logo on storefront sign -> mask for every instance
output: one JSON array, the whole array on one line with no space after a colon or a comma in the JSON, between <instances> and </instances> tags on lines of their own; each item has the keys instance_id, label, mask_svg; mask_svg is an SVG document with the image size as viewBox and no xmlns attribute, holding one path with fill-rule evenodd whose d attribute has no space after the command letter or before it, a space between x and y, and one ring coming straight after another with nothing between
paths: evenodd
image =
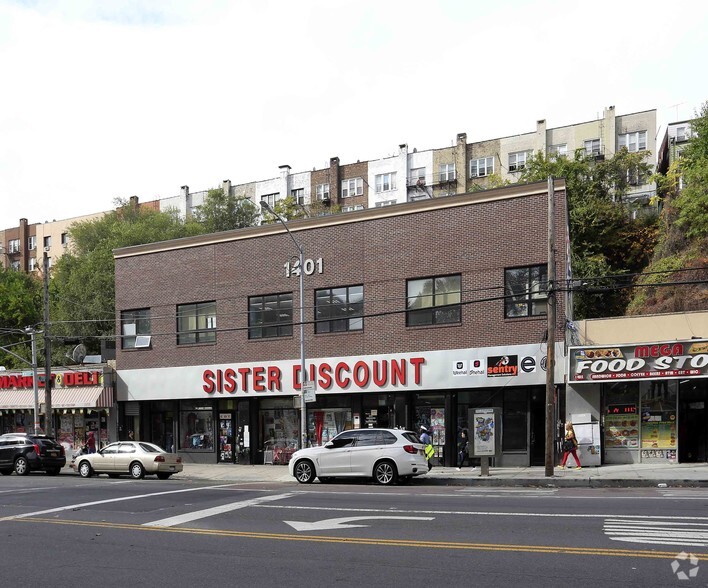
<instances>
[{"instance_id":1,"label":"logo on storefront sign","mask_svg":"<svg viewBox=\"0 0 708 588\"><path fill-rule=\"evenodd\" d=\"M469 365L469 371L470 375L476 375L474 376L484 375L486 372L482 360L478 359L471 359Z\"/></svg>"},{"instance_id":2,"label":"logo on storefront sign","mask_svg":"<svg viewBox=\"0 0 708 588\"><path fill-rule=\"evenodd\" d=\"M462 360L458 360L453 362L452 375L455 376L465 376L469 375L469 373L466 366L466 362Z\"/></svg>"},{"instance_id":3,"label":"logo on storefront sign","mask_svg":"<svg viewBox=\"0 0 708 588\"><path fill-rule=\"evenodd\" d=\"M487 376L491 377L518 376L518 356L514 355L506 355L504 356L493 356L487 358Z\"/></svg>"},{"instance_id":4,"label":"logo on storefront sign","mask_svg":"<svg viewBox=\"0 0 708 588\"><path fill-rule=\"evenodd\" d=\"M531 373L535 372L537 367L536 358L531 356L523 357L520 364L521 370L525 373Z\"/></svg>"}]
</instances>

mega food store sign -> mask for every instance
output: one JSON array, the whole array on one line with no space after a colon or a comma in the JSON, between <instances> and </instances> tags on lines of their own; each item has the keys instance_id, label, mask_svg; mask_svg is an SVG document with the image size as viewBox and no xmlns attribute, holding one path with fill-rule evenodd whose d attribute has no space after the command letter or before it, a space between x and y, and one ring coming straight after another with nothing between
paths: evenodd
<instances>
[{"instance_id":1,"label":"mega food store sign","mask_svg":"<svg viewBox=\"0 0 708 588\"><path fill-rule=\"evenodd\" d=\"M702 377L708 376L708 340L693 341L689 341L636 345L570 348L568 378L570 382L590 382L606 380L628 380L657 378Z\"/></svg>"}]
</instances>

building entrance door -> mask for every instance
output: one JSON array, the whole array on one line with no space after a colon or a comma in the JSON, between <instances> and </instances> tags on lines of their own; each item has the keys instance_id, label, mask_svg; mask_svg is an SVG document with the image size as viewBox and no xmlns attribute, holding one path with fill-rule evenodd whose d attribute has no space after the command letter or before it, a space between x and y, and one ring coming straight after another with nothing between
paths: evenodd
<instances>
[{"instance_id":1,"label":"building entrance door","mask_svg":"<svg viewBox=\"0 0 708 588\"><path fill-rule=\"evenodd\" d=\"M691 381L685 385L681 385L679 400L679 462L686 463L708 461L708 387L705 382Z\"/></svg>"}]
</instances>

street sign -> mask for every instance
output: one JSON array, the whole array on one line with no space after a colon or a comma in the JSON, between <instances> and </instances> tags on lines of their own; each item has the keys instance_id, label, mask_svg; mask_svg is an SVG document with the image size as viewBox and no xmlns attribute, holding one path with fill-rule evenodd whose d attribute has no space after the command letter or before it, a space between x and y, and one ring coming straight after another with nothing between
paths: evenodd
<instances>
[{"instance_id":1,"label":"street sign","mask_svg":"<svg viewBox=\"0 0 708 588\"><path fill-rule=\"evenodd\" d=\"M316 402L316 397L315 386L314 382L310 381L303 384L303 391L306 403L312 402Z\"/></svg>"}]
</instances>

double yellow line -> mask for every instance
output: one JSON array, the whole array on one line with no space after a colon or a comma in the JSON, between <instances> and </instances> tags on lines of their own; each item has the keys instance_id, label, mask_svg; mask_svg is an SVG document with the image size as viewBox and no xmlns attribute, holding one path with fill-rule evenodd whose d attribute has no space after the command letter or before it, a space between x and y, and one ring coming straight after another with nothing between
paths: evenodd
<instances>
[{"instance_id":1,"label":"double yellow line","mask_svg":"<svg viewBox=\"0 0 708 588\"><path fill-rule=\"evenodd\" d=\"M37 518L22 518L14 521L93 527L104 529L117 529L169 533L173 533L272 540L346 544L353 545L368 545L411 548L442 549L453 549L457 550L515 552L616 557L632 557L675 560L679 547L673 551L636 550L630 549L558 546L479 543L390 539L334 537L313 535L299 535L280 533L267 533L170 527L148 527L136 524L115 523ZM700 561L708 561L708 553L691 553Z\"/></svg>"}]
</instances>

